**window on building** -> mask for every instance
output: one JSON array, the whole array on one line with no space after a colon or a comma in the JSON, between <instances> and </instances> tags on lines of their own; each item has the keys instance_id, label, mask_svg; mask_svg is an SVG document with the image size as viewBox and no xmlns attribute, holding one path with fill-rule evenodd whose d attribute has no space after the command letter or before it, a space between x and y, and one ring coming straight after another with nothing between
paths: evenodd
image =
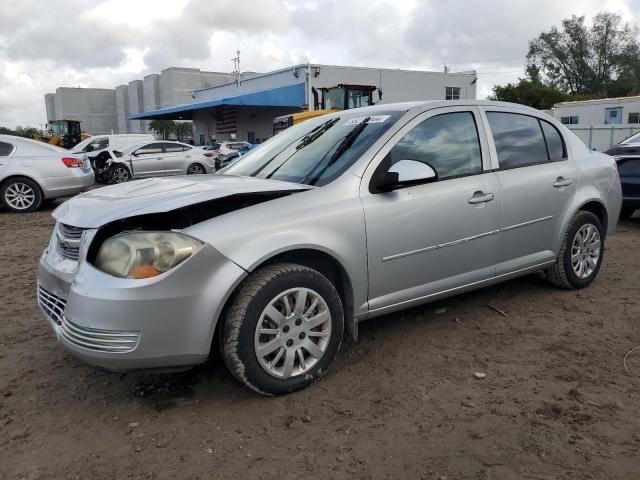
<instances>
[{"instance_id":1,"label":"window on building","mask_svg":"<svg viewBox=\"0 0 640 480\"><path fill-rule=\"evenodd\" d=\"M5 142L0 142L0 157L3 157L8 156L12 153L13 149L13 145L10 144Z\"/></svg>"},{"instance_id":2,"label":"window on building","mask_svg":"<svg viewBox=\"0 0 640 480\"><path fill-rule=\"evenodd\" d=\"M445 99L448 100L459 100L460 98L460 87L445 87Z\"/></svg>"},{"instance_id":3,"label":"window on building","mask_svg":"<svg viewBox=\"0 0 640 480\"><path fill-rule=\"evenodd\" d=\"M640 112L637 112L633 113L629 113L628 118L628 123L631 124L636 124L640 123Z\"/></svg>"},{"instance_id":4,"label":"window on building","mask_svg":"<svg viewBox=\"0 0 640 480\"><path fill-rule=\"evenodd\" d=\"M435 116L425 120L404 136L391 150L388 155L392 165L402 160L413 160L425 163L432 167L437 173L439 179L443 179L482 172L482 165L479 140L473 115L469 112L454 112Z\"/></svg>"},{"instance_id":5,"label":"window on building","mask_svg":"<svg viewBox=\"0 0 640 480\"><path fill-rule=\"evenodd\" d=\"M578 124L579 122L579 117L577 116L563 116L565 117L561 117L561 123L564 124Z\"/></svg>"},{"instance_id":6,"label":"window on building","mask_svg":"<svg viewBox=\"0 0 640 480\"><path fill-rule=\"evenodd\" d=\"M537 118L525 115L500 112L487 112L487 116L495 142L500 168L505 169L516 168L548 162L547 147Z\"/></svg>"}]
</instances>

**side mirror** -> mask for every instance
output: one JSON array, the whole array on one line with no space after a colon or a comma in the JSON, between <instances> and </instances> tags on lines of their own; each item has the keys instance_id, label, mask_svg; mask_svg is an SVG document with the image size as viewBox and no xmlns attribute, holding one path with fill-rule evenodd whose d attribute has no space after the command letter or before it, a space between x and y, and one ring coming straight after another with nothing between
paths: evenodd
<instances>
[{"instance_id":1,"label":"side mirror","mask_svg":"<svg viewBox=\"0 0 640 480\"><path fill-rule=\"evenodd\" d=\"M385 172L381 175L375 187L378 192L386 192L420 184L436 181L438 177L436 171L430 166L424 163L413 160L401 160L394 164Z\"/></svg>"}]
</instances>

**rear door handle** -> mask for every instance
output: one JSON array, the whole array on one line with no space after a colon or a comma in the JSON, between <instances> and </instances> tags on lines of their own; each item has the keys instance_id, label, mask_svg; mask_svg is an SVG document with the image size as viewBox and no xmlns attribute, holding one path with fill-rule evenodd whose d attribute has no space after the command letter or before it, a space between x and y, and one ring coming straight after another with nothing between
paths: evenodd
<instances>
[{"instance_id":1,"label":"rear door handle","mask_svg":"<svg viewBox=\"0 0 640 480\"><path fill-rule=\"evenodd\" d=\"M481 191L476 191L472 197L468 199L468 203L471 204L475 204L484 203L493 200L495 196L493 193L485 193Z\"/></svg>"},{"instance_id":2,"label":"rear door handle","mask_svg":"<svg viewBox=\"0 0 640 480\"><path fill-rule=\"evenodd\" d=\"M552 185L556 188L560 188L568 186L572 184L574 180L570 179L566 179L560 175Z\"/></svg>"}]
</instances>

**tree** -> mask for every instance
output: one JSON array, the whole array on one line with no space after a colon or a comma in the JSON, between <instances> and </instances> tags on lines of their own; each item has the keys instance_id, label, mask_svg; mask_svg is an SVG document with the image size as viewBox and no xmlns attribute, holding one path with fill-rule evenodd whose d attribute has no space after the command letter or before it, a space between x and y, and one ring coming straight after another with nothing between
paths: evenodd
<instances>
[{"instance_id":1,"label":"tree","mask_svg":"<svg viewBox=\"0 0 640 480\"><path fill-rule=\"evenodd\" d=\"M190 121L183 122L175 122L174 133L179 141L188 141L193 139L193 123Z\"/></svg>"},{"instance_id":2,"label":"tree","mask_svg":"<svg viewBox=\"0 0 640 480\"><path fill-rule=\"evenodd\" d=\"M534 66L527 68L527 78L519 79L518 83L509 83L503 86L497 85L493 87L493 94L488 97L490 100L494 100L517 103L540 109L549 109L556 103L568 100L570 96L556 87L551 85L546 85L541 82L539 72Z\"/></svg>"},{"instance_id":3,"label":"tree","mask_svg":"<svg viewBox=\"0 0 640 480\"><path fill-rule=\"evenodd\" d=\"M152 120L149 125L149 128L157 133L157 134L162 136L162 139L167 139L173 132L175 128L175 122L172 120Z\"/></svg>"},{"instance_id":4,"label":"tree","mask_svg":"<svg viewBox=\"0 0 640 480\"><path fill-rule=\"evenodd\" d=\"M42 136L44 132L40 129L35 127L23 127L19 126L12 130L8 128L0 126L0 134L19 136L27 138L33 138L34 135L38 136Z\"/></svg>"},{"instance_id":5,"label":"tree","mask_svg":"<svg viewBox=\"0 0 640 480\"><path fill-rule=\"evenodd\" d=\"M584 16L563 19L561 28L553 26L549 32L543 32L535 39L530 42L527 58L528 66L537 68L542 74L543 82L571 94L589 97L599 97L613 95L628 95L640 89L640 46L637 27L622 23L620 15L604 12L596 15L590 28L586 25Z\"/></svg>"}]
</instances>

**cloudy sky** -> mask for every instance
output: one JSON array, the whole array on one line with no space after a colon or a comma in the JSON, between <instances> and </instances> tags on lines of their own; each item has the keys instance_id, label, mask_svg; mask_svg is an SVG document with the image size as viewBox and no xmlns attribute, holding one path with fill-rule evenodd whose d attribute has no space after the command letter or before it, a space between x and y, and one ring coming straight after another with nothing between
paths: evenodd
<instances>
[{"instance_id":1,"label":"cloudy sky","mask_svg":"<svg viewBox=\"0 0 640 480\"><path fill-rule=\"evenodd\" d=\"M60 0L49 2L38 0L0 0L0 126L39 125L45 122L44 94L62 86L102 87L110 88L171 66L185 66L217 71L233 71L231 59L238 48L241 52L242 70L265 71L307 61L331 64L438 70L446 63L454 70L476 69L479 74L479 98L485 98L493 85L515 80L522 75L528 40L573 14L590 17L603 10L617 12L626 20L640 24L640 0L483 0L214 0L108 0L104 1Z\"/></svg>"}]
</instances>

